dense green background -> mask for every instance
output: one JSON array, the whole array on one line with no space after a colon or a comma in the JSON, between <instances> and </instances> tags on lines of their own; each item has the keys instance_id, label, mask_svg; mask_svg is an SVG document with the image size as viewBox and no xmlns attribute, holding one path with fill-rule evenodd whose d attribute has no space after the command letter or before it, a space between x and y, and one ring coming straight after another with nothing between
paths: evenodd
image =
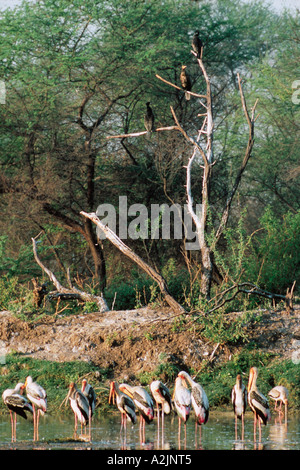
<instances>
[{"instance_id":1,"label":"dense green background","mask_svg":"<svg viewBox=\"0 0 300 470\"><path fill-rule=\"evenodd\" d=\"M180 66L186 63L193 82L193 90L203 94L205 85L194 57L190 51L193 32L198 28L204 43L204 62L212 82L215 125L214 143L216 159L211 190L211 216L207 236L212 236L245 150L247 131L237 88L237 71L242 76L245 95L249 108L259 99L254 150L231 210L228 229L214 253L215 263L225 282L213 289L223 289L234 282L251 281L268 290L283 294L299 276L299 105L292 100L292 85L299 75L299 15L286 12L277 14L261 1L243 3L233 0L222 0L214 2L182 0L149 1L137 0L82 1L46 0L1 12L0 78L6 83L6 104L0 106L1 131L0 138L0 265L1 283L0 308L8 308L8 302L30 287L30 278L43 275L33 260L30 238L43 231L40 253L46 264L65 282L66 268L82 287L97 293L103 289L109 305L115 300L115 308L125 308L154 300L158 292L140 271L121 256L106 240L95 249L94 228L84 223L79 210L94 211L101 203L113 203L117 209L119 195L128 196L128 204L143 203L149 208L152 203L186 203L184 165L192 151L182 136L174 132L158 133L150 139L146 137L108 140L107 136L142 130L146 101L150 100L156 116L156 125L172 125L171 104L185 129L194 136L201 123L198 99L185 100L184 94L156 79L155 73L179 85ZM172 294L187 306L200 307L198 252L188 253L190 265L185 257L182 240L143 240L128 240L129 245L146 260L158 268L167 279ZM201 203L201 160L193 168L193 194L195 203Z\"/></svg>"},{"instance_id":2,"label":"dense green background","mask_svg":"<svg viewBox=\"0 0 300 470\"><path fill-rule=\"evenodd\" d=\"M94 229L86 225L79 214L81 210L94 211L101 203L111 203L118 207L118 196L128 196L128 204L185 203L185 164L192 150L178 133L158 133L150 139L107 140L107 136L144 130L143 119L146 101L151 101L158 126L173 125L170 109L171 104L183 127L193 136L201 125L198 99L185 100L184 94L158 80L155 73L179 85L180 65L187 64L195 92L205 93L205 85L194 57L190 52L193 32L198 28L204 43L204 62L212 81L215 127L214 142L216 159L211 190L211 213L207 236L211 238L245 150L247 133L236 80L237 71L242 76L245 96L249 107L259 98L254 151L233 204L228 227L214 254L214 260L223 279L222 285L213 285L215 294L236 282L253 282L268 290L283 294L299 276L299 105L293 101L293 82L299 78L299 15L286 12L277 14L261 1L242 3L238 0L201 1L181 0L45 0L35 3L24 3L14 10L2 11L0 19L0 78L6 85L6 103L0 107L0 309L9 309L31 320L54 311L55 307L47 302L40 311L34 311L31 280L33 276L46 280L34 261L30 239L42 231L39 254L65 285L67 267L79 286L98 294L103 287L107 302L117 308L129 308L160 301L156 286L105 240L97 253L92 252ZM230 390L237 372L248 369L253 363L265 365L259 373L265 392L280 380L291 390L291 406L299 407L299 366L273 361L268 356L261 357L251 344L222 368L210 368L204 364L201 379L213 406L228 404ZM197 252L191 253L187 264L181 240L128 240L129 245L145 259L160 270L168 282L172 295L188 308L206 308L199 293L199 258ZM37 380L47 384L50 406L59 405L65 396L69 382L87 374L106 403L108 390L97 383L99 374L90 364L36 362L12 354L1 369L3 390L35 369ZM223 317L225 308L204 321L205 335L215 341L243 342L242 323L228 325ZM201 203L202 168L199 160L193 167L193 194L195 203ZM249 309L262 299L236 298L234 303L225 304L227 309ZM71 304L66 314L80 310L93 310L96 306ZM164 371L172 382L178 371L167 364ZM102 370L101 380L107 379L107 371ZM99 258L105 266L106 270L99 269ZM137 377L147 384L149 377Z\"/></svg>"}]
</instances>

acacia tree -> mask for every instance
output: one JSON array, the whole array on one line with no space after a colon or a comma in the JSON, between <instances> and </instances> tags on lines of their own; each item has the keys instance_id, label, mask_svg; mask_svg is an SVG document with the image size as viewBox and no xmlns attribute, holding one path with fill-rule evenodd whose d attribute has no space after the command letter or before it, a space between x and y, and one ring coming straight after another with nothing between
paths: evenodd
<instances>
[{"instance_id":1,"label":"acacia tree","mask_svg":"<svg viewBox=\"0 0 300 470\"><path fill-rule=\"evenodd\" d=\"M264 24L271 16L259 1L241 7L239 2L217 2L217 6L204 2L199 6L187 0L178 2L171 1L161 2L145 0L97 2L91 0L71 2L64 0L46 0L42 2L24 4L18 9L5 12L1 21L1 77L7 83L7 105L1 107L1 180L0 185L3 213L9 214L3 223L22 227L32 234L33 228L45 228L49 222L57 224L85 240L94 265L94 275L100 279L101 289L105 286L105 262L103 250L95 235L91 222L80 216L80 210L95 210L98 204L120 192L124 173L142 176L144 185L154 195L151 178L147 178L147 168L143 169L143 161L152 157L155 146L135 145L122 141L126 159L120 157L120 151L107 143L106 137L117 129L130 132L140 122L149 96L156 100L160 123L165 127L165 110L171 99L176 116L189 133L197 128L191 117L195 111L195 104L187 110L181 93L168 88L153 77L158 72L174 82L182 63L190 62L189 39L191 32L198 28L200 23L206 46L206 59L214 77L216 91L215 105L222 109L223 103L218 98L226 87L234 87L233 73L237 67L265 51ZM166 170L166 177L171 184L160 193L173 191L179 179L174 180ZM251 38L247 33L247 17L253 19ZM197 69L193 68L194 82L202 78ZM110 179L105 180L104 167L110 172ZM160 181L156 174L155 189ZM231 51L224 55L224 49Z\"/></svg>"},{"instance_id":2,"label":"acacia tree","mask_svg":"<svg viewBox=\"0 0 300 470\"><path fill-rule=\"evenodd\" d=\"M299 102L296 98L299 94L299 82L297 74L297 65L299 61L299 48L300 38L299 29L300 15L299 10L293 14L285 12L282 20L282 26L278 33L281 40L281 47L270 58L269 54L253 68L253 75L248 91L253 95L258 87L262 90L260 94L261 125L263 132L257 133L257 143L260 149L259 159L255 160L251 169L251 177L255 184L252 189L252 194L263 211L267 203L271 206L275 214L280 217L288 211L296 215L300 208L299 177L300 170L299 161Z\"/></svg>"}]
</instances>

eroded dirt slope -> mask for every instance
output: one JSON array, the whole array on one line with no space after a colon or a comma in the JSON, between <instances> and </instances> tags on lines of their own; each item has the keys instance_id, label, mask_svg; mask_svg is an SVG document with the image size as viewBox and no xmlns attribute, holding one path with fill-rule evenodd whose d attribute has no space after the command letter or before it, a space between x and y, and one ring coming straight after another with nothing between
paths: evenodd
<instances>
[{"instance_id":1,"label":"eroded dirt slope","mask_svg":"<svg viewBox=\"0 0 300 470\"><path fill-rule=\"evenodd\" d=\"M226 361L237 350L221 344L206 341L201 334L201 328L196 328L194 323L190 321L188 331L180 329L180 318L168 309L156 309L142 308L137 310L113 311L103 314L96 313L68 316L45 316L39 321L28 323L17 318L9 312L0 312L0 351L2 355L14 351L36 358L55 361L70 361L75 360L90 361L102 368L110 368L112 377L118 378L133 377L142 372L152 372L161 363L175 364L197 369L204 358L216 361ZM245 328L247 335L256 342L259 349L271 352L282 357L300 361L300 306L296 306L291 314L284 311L260 311L259 320L248 322ZM232 313L229 318L233 319L239 313Z\"/></svg>"}]
</instances>

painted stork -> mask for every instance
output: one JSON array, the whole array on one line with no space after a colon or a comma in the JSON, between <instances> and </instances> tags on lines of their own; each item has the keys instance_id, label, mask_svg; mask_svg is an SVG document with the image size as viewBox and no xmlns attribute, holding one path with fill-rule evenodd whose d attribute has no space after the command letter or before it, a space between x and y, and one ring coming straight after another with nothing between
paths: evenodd
<instances>
[{"instance_id":1,"label":"painted stork","mask_svg":"<svg viewBox=\"0 0 300 470\"><path fill-rule=\"evenodd\" d=\"M196 424L200 425L204 424L208 421L209 413L209 402L206 394L203 388L199 383L195 382L187 372L181 371L178 375L181 379L190 385L191 389L191 401L196 417Z\"/></svg>"},{"instance_id":2,"label":"painted stork","mask_svg":"<svg viewBox=\"0 0 300 470\"><path fill-rule=\"evenodd\" d=\"M242 422L242 440L244 437L244 419L247 403L247 390L245 386L242 382L242 378L239 373L236 378L236 382L231 392L231 399L235 416L235 433L237 437L237 419L240 419Z\"/></svg>"},{"instance_id":3,"label":"painted stork","mask_svg":"<svg viewBox=\"0 0 300 470\"><path fill-rule=\"evenodd\" d=\"M81 391L85 396L87 398L89 405L89 434L91 437L91 421L96 407L96 403L97 397L96 399L96 394L92 386L88 383L86 379L82 379L82 386Z\"/></svg>"},{"instance_id":4,"label":"painted stork","mask_svg":"<svg viewBox=\"0 0 300 470\"><path fill-rule=\"evenodd\" d=\"M37 383L33 381L32 376L27 376L25 383L26 393L29 400L32 404L33 409L34 429L34 440L39 440L39 414L45 415L44 414L47 410L47 394L43 387ZM37 412L36 410L37 407Z\"/></svg>"},{"instance_id":5,"label":"painted stork","mask_svg":"<svg viewBox=\"0 0 300 470\"><path fill-rule=\"evenodd\" d=\"M150 385L150 389L157 407L158 423L160 414L159 405L161 406L162 414L162 425L163 427L164 418L164 414L170 414L170 413L172 409L172 398L169 389L159 380L153 380Z\"/></svg>"},{"instance_id":6,"label":"painted stork","mask_svg":"<svg viewBox=\"0 0 300 470\"><path fill-rule=\"evenodd\" d=\"M179 424L182 421L186 424L189 418L191 407L191 393L189 389L183 384L181 377L177 377L175 381L175 386L173 396L174 406L179 418Z\"/></svg>"},{"instance_id":7,"label":"painted stork","mask_svg":"<svg viewBox=\"0 0 300 470\"><path fill-rule=\"evenodd\" d=\"M259 428L259 438L261 442L261 424L262 422L265 426L271 417L270 413L269 404L267 398L257 389L256 383L258 372L256 367L251 367L249 376L248 389L248 402L250 407L254 414L254 438L256 438L256 425L258 420Z\"/></svg>"},{"instance_id":8,"label":"painted stork","mask_svg":"<svg viewBox=\"0 0 300 470\"><path fill-rule=\"evenodd\" d=\"M269 391L268 395L271 399L275 400L275 408L273 409L277 410L277 403L280 402L279 411L280 414L281 412L281 408L283 403L285 406L285 414L287 415L288 395L289 393L286 387L282 386L278 385L280 386L276 386Z\"/></svg>"},{"instance_id":9,"label":"painted stork","mask_svg":"<svg viewBox=\"0 0 300 470\"><path fill-rule=\"evenodd\" d=\"M153 401L151 397L145 388L141 386L131 386L124 383L119 385L120 391L128 395L133 401L140 414L140 438L142 442L145 442L145 423L149 424L153 421L154 417L154 412Z\"/></svg>"},{"instance_id":10,"label":"painted stork","mask_svg":"<svg viewBox=\"0 0 300 470\"><path fill-rule=\"evenodd\" d=\"M74 413L75 423L74 429L74 433L76 434L78 425L78 420L82 426L86 426L89 420L89 403L87 397L79 390L77 388L75 383L71 382L69 386L69 391L67 397L69 399L70 405Z\"/></svg>"},{"instance_id":11,"label":"painted stork","mask_svg":"<svg viewBox=\"0 0 300 470\"><path fill-rule=\"evenodd\" d=\"M120 431L124 428L126 432L126 421L128 420L135 424L136 422L136 418L135 405L132 399L126 394L120 391L118 382L112 381L110 385L109 404L112 400L114 404L114 399L116 396L116 403L117 407L121 413L121 429Z\"/></svg>"},{"instance_id":12,"label":"painted stork","mask_svg":"<svg viewBox=\"0 0 300 470\"><path fill-rule=\"evenodd\" d=\"M12 438L12 442L16 440L16 432L17 414L27 420L27 416L26 412L29 412L33 414L33 409L30 403L25 396L22 395L25 387L23 383L18 383L14 389L7 389L3 392L2 397L4 404L8 407L10 414L11 422Z\"/></svg>"}]
</instances>

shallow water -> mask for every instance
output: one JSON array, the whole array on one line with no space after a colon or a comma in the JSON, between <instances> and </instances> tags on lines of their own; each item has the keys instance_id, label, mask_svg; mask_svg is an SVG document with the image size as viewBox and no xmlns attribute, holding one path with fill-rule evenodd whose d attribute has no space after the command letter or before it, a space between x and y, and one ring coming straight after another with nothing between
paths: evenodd
<instances>
[{"instance_id":1,"label":"shallow water","mask_svg":"<svg viewBox=\"0 0 300 470\"><path fill-rule=\"evenodd\" d=\"M76 436L74 436L74 420L72 416L64 415L55 416L47 415L40 418L39 435L39 441L33 442L33 422L18 417L16 442L11 443L11 429L9 416L0 417L0 450L11 449L32 449L61 450L73 449L118 450L122 449L133 450L195 450L199 449L208 450L252 450L256 449L279 450L300 450L300 422L299 415L288 416L286 421L278 418L278 414L273 414L271 421L267 426L263 426L261 442L258 442L258 433L255 441L253 430L253 416L250 412L246 414L243 440L241 434L241 423L238 421L237 434L235 432L235 425L233 413L227 412L221 413L212 411L207 424L201 427L201 436L199 427L196 435L194 416L191 416L186 426L186 434L183 424L179 435L178 419L176 415L165 417L164 430L158 429L157 420L146 426L144 443L140 442L139 431L139 423L133 426L128 422L126 433L120 430L120 415L105 417L93 418L91 430L91 442L86 435L80 435L80 426Z\"/></svg>"}]
</instances>

